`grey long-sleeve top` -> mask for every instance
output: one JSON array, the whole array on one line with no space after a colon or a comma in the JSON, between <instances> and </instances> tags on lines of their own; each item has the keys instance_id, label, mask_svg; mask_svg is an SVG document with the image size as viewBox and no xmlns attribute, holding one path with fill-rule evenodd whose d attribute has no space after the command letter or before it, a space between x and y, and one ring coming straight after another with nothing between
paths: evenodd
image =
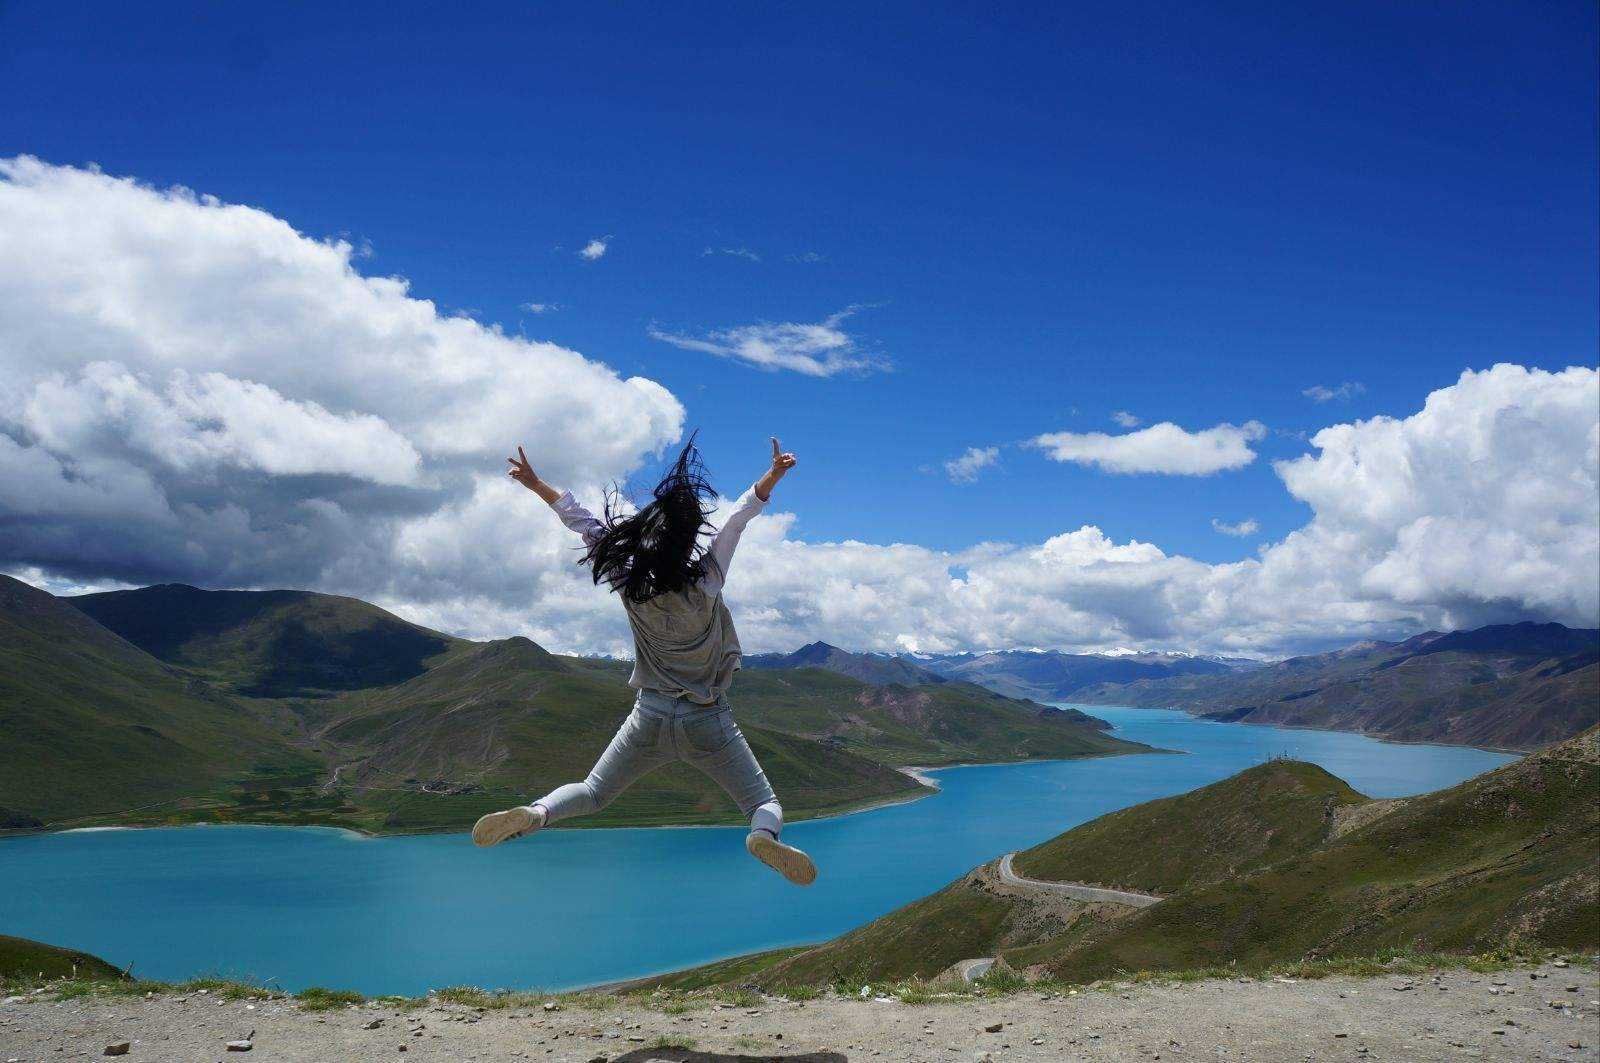
<instances>
[{"instance_id":1,"label":"grey long-sleeve top","mask_svg":"<svg viewBox=\"0 0 1600 1063\"><path fill-rule=\"evenodd\" d=\"M622 598L635 642L635 663L629 682L632 687L709 704L715 703L731 684L734 672L740 667L741 649L732 620L721 596L736 546L746 525L766 507L752 486L743 493L710 543L706 576L685 591L660 594L641 604ZM566 491L552 506L564 524L592 545L604 531L604 525Z\"/></svg>"}]
</instances>

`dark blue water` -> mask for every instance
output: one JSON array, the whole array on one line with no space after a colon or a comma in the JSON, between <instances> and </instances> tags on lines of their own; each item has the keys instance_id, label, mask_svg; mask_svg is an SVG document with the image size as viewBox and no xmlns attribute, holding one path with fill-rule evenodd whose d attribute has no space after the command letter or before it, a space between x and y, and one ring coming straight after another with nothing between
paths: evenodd
<instances>
[{"instance_id":1,"label":"dark blue water","mask_svg":"<svg viewBox=\"0 0 1600 1063\"><path fill-rule=\"evenodd\" d=\"M174 980L205 974L255 978L293 990L318 985L409 995L448 985L563 988L647 974L754 950L825 939L934 890L986 859L1030 845L1103 813L1216 781L1277 753L1317 762L1371 796L1400 796L1446 787L1508 761L1505 755L1458 747L1386 744L1352 734L1208 723L1175 711L1092 707L1124 736L1188 755L1140 755L1083 761L958 768L936 772L944 790L929 799L830 820L793 824L785 837L813 853L823 873L814 888L799 890L749 859L734 828L559 830L482 852L460 834L372 839L323 828L212 827L74 832L0 840L0 931L87 950L147 977Z\"/></svg>"}]
</instances>

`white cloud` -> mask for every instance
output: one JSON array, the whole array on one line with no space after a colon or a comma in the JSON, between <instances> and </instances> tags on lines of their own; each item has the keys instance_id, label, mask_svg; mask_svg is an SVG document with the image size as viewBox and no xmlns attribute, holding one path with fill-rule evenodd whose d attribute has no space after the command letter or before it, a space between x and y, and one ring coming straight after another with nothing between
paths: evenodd
<instances>
[{"instance_id":1,"label":"white cloud","mask_svg":"<svg viewBox=\"0 0 1600 1063\"><path fill-rule=\"evenodd\" d=\"M1120 410L1115 412L1111 415L1111 419L1122 428L1137 428L1142 422L1141 418L1129 412Z\"/></svg>"},{"instance_id":2,"label":"white cloud","mask_svg":"<svg viewBox=\"0 0 1600 1063\"><path fill-rule=\"evenodd\" d=\"M1265 436L1266 428L1258 422L1252 421L1240 426L1225 423L1193 433L1167 421L1138 431L1122 434L1058 432L1039 435L1029 444L1043 450L1052 460L1087 465L1118 474L1155 473L1177 475L1207 475L1248 466L1257 456L1248 444Z\"/></svg>"},{"instance_id":3,"label":"white cloud","mask_svg":"<svg viewBox=\"0 0 1600 1063\"><path fill-rule=\"evenodd\" d=\"M943 468L952 483L964 484L976 481L983 470L998 465L999 449L992 446L984 448L970 447L960 456L943 463Z\"/></svg>"},{"instance_id":4,"label":"white cloud","mask_svg":"<svg viewBox=\"0 0 1600 1063\"><path fill-rule=\"evenodd\" d=\"M702 252L702 257L720 255L741 258L753 262L762 262L759 254L745 247L727 248L714 248L707 245Z\"/></svg>"},{"instance_id":5,"label":"white cloud","mask_svg":"<svg viewBox=\"0 0 1600 1063\"><path fill-rule=\"evenodd\" d=\"M826 256L813 251L794 254L789 254L785 256L787 261L806 264L814 264L826 261Z\"/></svg>"},{"instance_id":6,"label":"white cloud","mask_svg":"<svg viewBox=\"0 0 1600 1063\"><path fill-rule=\"evenodd\" d=\"M611 236L591 238L578 252L581 257L588 261L595 261L601 258L607 253Z\"/></svg>"},{"instance_id":7,"label":"white cloud","mask_svg":"<svg viewBox=\"0 0 1600 1063\"><path fill-rule=\"evenodd\" d=\"M1592 628L1600 618L1600 376L1586 367L1553 373L1502 364L1434 392L1416 415L1333 426L1314 437L1315 453L1275 466L1291 494L1314 511L1309 524L1245 561L1214 565L1166 553L1148 542L1114 542L1092 525L1033 544L981 544L963 551L942 551L905 543L807 542L793 537L794 517L782 513L760 518L748 529L729 595L747 645L789 649L816 638L867 649L957 650L1030 645L1091 649L1121 646L1271 654L1316 650L1363 637L1397 638L1427 628L1444 629L1523 619L1551 619Z\"/></svg>"},{"instance_id":8,"label":"white cloud","mask_svg":"<svg viewBox=\"0 0 1600 1063\"><path fill-rule=\"evenodd\" d=\"M1365 393L1366 389L1365 385L1359 382L1347 381L1331 388L1323 385L1315 385L1303 390L1302 395L1320 404L1335 400L1345 401Z\"/></svg>"},{"instance_id":9,"label":"white cloud","mask_svg":"<svg viewBox=\"0 0 1600 1063\"><path fill-rule=\"evenodd\" d=\"M1222 534L1235 537L1246 537L1254 535L1259 531L1259 524L1255 519L1249 518L1237 523L1228 523L1216 518L1212 518L1210 523L1214 530Z\"/></svg>"},{"instance_id":10,"label":"white cloud","mask_svg":"<svg viewBox=\"0 0 1600 1063\"><path fill-rule=\"evenodd\" d=\"M559 305L551 303L528 302L519 305L522 310L538 315L554 312L560 309Z\"/></svg>"},{"instance_id":11,"label":"white cloud","mask_svg":"<svg viewBox=\"0 0 1600 1063\"><path fill-rule=\"evenodd\" d=\"M690 337L671 333L652 327L649 332L652 337L683 349L703 352L738 361L769 371L787 370L818 377L887 368L887 361L862 351L854 339L841 326L858 308L850 307L814 324L784 323L764 323L709 332L703 337Z\"/></svg>"},{"instance_id":12,"label":"white cloud","mask_svg":"<svg viewBox=\"0 0 1600 1063\"><path fill-rule=\"evenodd\" d=\"M556 480L583 488L622 475L680 434L683 408L664 388L644 378L627 379L569 349L514 338L411 296L404 280L360 275L350 243L309 239L264 211L21 157L0 162L0 568L37 568L71 580L182 580L210 586L303 586L368 596L420 601L434 585L475 584L507 602L526 602L528 583L544 577L528 557L567 567L559 555L524 542L492 561L472 528L418 565L398 565L396 550L420 526L501 484L506 448L522 442ZM483 573L494 566L507 583L497 593Z\"/></svg>"},{"instance_id":13,"label":"white cloud","mask_svg":"<svg viewBox=\"0 0 1600 1063\"><path fill-rule=\"evenodd\" d=\"M182 580L212 587L308 586L376 601L420 622L473 636L527 635L559 651L628 652L624 614L577 564L577 542L544 506L500 472L506 449L520 441L551 480L598 506L600 486L680 437L683 407L659 386L552 345L510 337L466 318L442 316L399 279L361 276L349 244L313 240L251 208L27 160L0 162L0 568L59 588ZM865 649L1182 647L1201 651L1284 653L1450 626L1536 617L1592 627L1600 621L1600 373L1578 366L1558 374L1506 365L1471 373L1430 395L1418 413L1326 427L1311 439L1311 453L1274 466L1292 496L1313 516L1304 526L1250 558L1214 566L1086 525L1038 541L980 543L961 550L796 536L796 517L777 511L753 522L744 538L728 591L744 643L753 652L819 639ZM1167 424L1093 445L1077 460L1184 472L1248 461L1259 427L1220 427L1190 434ZM1164 449L1147 434L1163 429L1173 443ZM1225 428L1239 437L1196 442Z\"/></svg>"}]
</instances>

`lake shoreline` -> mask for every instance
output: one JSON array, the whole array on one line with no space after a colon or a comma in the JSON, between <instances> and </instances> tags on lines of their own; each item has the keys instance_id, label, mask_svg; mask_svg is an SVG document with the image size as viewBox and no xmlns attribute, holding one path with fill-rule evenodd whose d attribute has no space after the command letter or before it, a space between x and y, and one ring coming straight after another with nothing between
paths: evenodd
<instances>
[{"instance_id":1,"label":"lake shoreline","mask_svg":"<svg viewBox=\"0 0 1600 1063\"><path fill-rule=\"evenodd\" d=\"M786 824L832 820L920 801L937 795L942 789L938 781L925 773L974 767L1077 762L1117 757L1156 754L1182 754L1186 751L1152 747L1144 750L1097 753L1076 757L1060 757L957 763L929 766L888 766L927 788L924 792L914 792L872 799L828 810L820 814L799 813L785 818ZM296 829L311 828L337 830L367 839L444 835L470 832L470 825L409 830L375 831L339 823L306 822L302 823L260 822L247 819L170 823L113 823L78 826L46 826L39 828L0 829L0 842L8 838L73 833L175 829L194 827L254 827ZM609 831L707 829L743 829L743 821L720 823L676 823L554 826L547 829L568 831L579 830Z\"/></svg>"},{"instance_id":2,"label":"lake shoreline","mask_svg":"<svg viewBox=\"0 0 1600 1063\"><path fill-rule=\"evenodd\" d=\"M901 765L904 802L875 805L870 816L836 809L795 826L794 840L815 857L822 873L815 887L800 892L753 863L739 843L743 825L696 824L712 831L630 826L563 829L529 843L475 851L459 832L434 840L400 834L384 845L352 845L377 836L330 823L313 830L153 830L147 825L75 824L51 841L0 847L14 883L7 904L7 931L121 960L137 958L142 975L173 980L207 970L226 977L271 978L283 986L347 985L372 994L417 994L432 986L461 984L566 989L660 975L717 959L829 940L937 889L1004 851L1026 849L1075 825L1129 806L1204 786L1287 750L1378 796L1406 796L1454 785L1509 758L1455 747L1394 746L1351 734L1208 727L1179 711L1109 709L1122 736L1187 755L1160 758L1128 755L990 764ZM559 897L561 919L526 921L528 898ZM670 932L658 932L664 886L671 895ZM132 904L144 913L134 925L121 915Z\"/></svg>"},{"instance_id":3,"label":"lake shoreline","mask_svg":"<svg viewBox=\"0 0 1600 1063\"><path fill-rule=\"evenodd\" d=\"M1053 706L1076 708L1080 710L1112 708L1139 711L1166 711L1181 712L1195 721L1228 725L1279 728L1285 730L1321 732L1358 735L1390 745L1469 749L1520 757L1534 753L1545 746L1525 748L1505 747L1438 740L1393 738L1386 733L1351 727L1319 726L1308 724L1295 724L1266 720L1261 721L1241 720L1224 721L1208 718L1206 714L1194 712L1178 706L1152 706L1063 702L1049 702Z\"/></svg>"}]
</instances>

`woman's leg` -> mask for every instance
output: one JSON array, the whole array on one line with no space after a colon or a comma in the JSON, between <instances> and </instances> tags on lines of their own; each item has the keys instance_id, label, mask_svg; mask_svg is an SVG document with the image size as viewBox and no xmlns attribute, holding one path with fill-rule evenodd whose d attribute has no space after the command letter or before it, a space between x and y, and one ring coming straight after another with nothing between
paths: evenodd
<instances>
[{"instance_id":1,"label":"woman's leg","mask_svg":"<svg viewBox=\"0 0 1600 1063\"><path fill-rule=\"evenodd\" d=\"M609 804L637 778L670 759L660 741L666 721L656 714L645 712L636 706L621 726L584 781L560 786L532 804L485 815L474 826L473 839L478 846L490 846L511 838L524 836L558 820L592 813Z\"/></svg>"},{"instance_id":2,"label":"woman's leg","mask_svg":"<svg viewBox=\"0 0 1600 1063\"><path fill-rule=\"evenodd\" d=\"M667 722L661 717L636 707L617 732L584 781L562 785L533 803L532 808L543 808L545 823L593 813L607 806L640 776L665 763L671 757L662 749L661 732Z\"/></svg>"},{"instance_id":3,"label":"woman's leg","mask_svg":"<svg viewBox=\"0 0 1600 1063\"><path fill-rule=\"evenodd\" d=\"M746 840L747 849L752 855L797 884L809 886L816 878L816 866L805 853L778 840L783 824L782 808L760 765L727 708L723 706L719 711L693 714L676 721L682 736L680 747L685 759L710 776L726 791L750 822L751 830Z\"/></svg>"}]
</instances>

